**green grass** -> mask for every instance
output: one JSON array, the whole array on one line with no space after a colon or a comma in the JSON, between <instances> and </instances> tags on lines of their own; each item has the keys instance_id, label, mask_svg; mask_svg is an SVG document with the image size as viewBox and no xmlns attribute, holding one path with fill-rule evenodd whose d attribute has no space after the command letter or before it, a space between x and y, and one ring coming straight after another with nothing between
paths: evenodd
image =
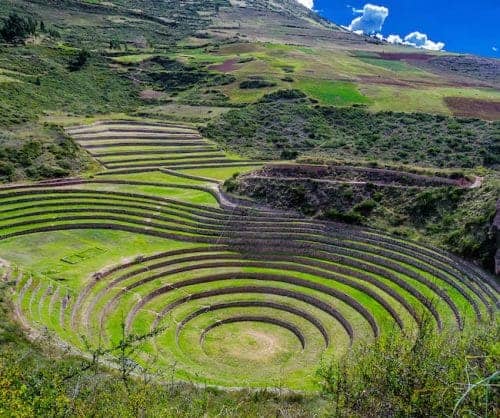
<instances>
[{"instance_id":1,"label":"green grass","mask_svg":"<svg viewBox=\"0 0 500 418\"><path fill-rule=\"evenodd\" d=\"M22 75L17 77L23 83L5 83L0 93L0 124L4 126L35 119L44 112L64 109L65 113L75 113L81 115L93 113L131 110L140 103L137 97L137 89L126 79L108 68L104 60L97 56L93 57L88 64L82 70L72 72L68 70L68 62L72 57L72 53L63 54L47 47L24 47L9 50L8 58L3 65L8 70L19 70Z\"/></svg>"},{"instance_id":2,"label":"green grass","mask_svg":"<svg viewBox=\"0 0 500 418\"><path fill-rule=\"evenodd\" d=\"M365 57L367 58L360 58L363 62L380 67L393 71L397 72L401 72L416 71L415 69L404 62L391 60L387 60L374 58Z\"/></svg>"},{"instance_id":3,"label":"green grass","mask_svg":"<svg viewBox=\"0 0 500 418\"><path fill-rule=\"evenodd\" d=\"M101 178L109 179L124 180L134 181L149 182L157 182L174 183L190 185L194 184L199 185L207 184L203 180L190 179L186 178L155 171L151 172L130 174L119 174L109 175Z\"/></svg>"},{"instance_id":4,"label":"green grass","mask_svg":"<svg viewBox=\"0 0 500 418\"><path fill-rule=\"evenodd\" d=\"M116 231L94 230L86 231L66 231L36 234L0 242L0 253L13 264L23 269L53 280L62 279L61 284L73 290L80 289L91 274L103 267L119 263L129 257L135 257L139 254L148 254L160 251L166 247L173 248L189 247L191 245L178 242L167 242L163 239ZM74 265L70 265L61 261L63 257L95 247L104 248L108 251ZM31 248L30 252L26 252L26 248Z\"/></svg>"},{"instance_id":5,"label":"green grass","mask_svg":"<svg viewBox=\"0 0 500 418\"><path fill-rule=\"evenodd\" d=\"M155 56L152 54L136 54L134 55L126 55L115 57L112 58L113 61L122 64L137 64L145 61L150 59Z\"/></svg>"},{"instance_id":6,"label":"green grass","mask_svg":"<svg viewBox=\"0 0 500 418\"><path fill-rule=\"evenodd\" d=\"M370 103L370 100L362 94L359 91L354 84L342 82L303 79L294 83L294 87L303 91L310 96L320 101L320 103L327 105L344 106L355 104L365 104Z\"/></svg>"},{"instance_id":7,"label":"green grass","mask_svg":"<svg viewBox=\"0 0 500 418\"><path fill-rule=\"evenodd\" d=\"M451 115L451 111L446 105L444 101L444 97L456 97L471 98L489 101L500 101L500 92L490 89L474 89L470 88L466 89L450 87L440 87L438 86L430 88L408 89L399 87L367 85L361 88L364 94L372 100L371 110L376 111L387 111L394 110L394 103L397 102L398 106L398 111L409 112L419 112L431 114L438 114Z\"/></svg>"},{"instance_id":8,"label":"green grass","mask_svg":"<svg viewBox=\"0 0 500 418\"><path fill-rule=\"evenodd\" d=\"M243 174L247 173L261 167L259 164L254 166L242 166L211 168L187 169L183 169L179 171L187 174L209 178L222 181L227 179L231 177L236 173Z\"/></svg>"},{"instance_id":9,"label":"green grass","mask_svg":"<svg viewBox=\"0 0 500 418\"><path fill-rule=\"evenodd\" d=\"M0 74L0 83L20 83L21 81L19 79L2 74Z\"/></svg>"}]
</instances>

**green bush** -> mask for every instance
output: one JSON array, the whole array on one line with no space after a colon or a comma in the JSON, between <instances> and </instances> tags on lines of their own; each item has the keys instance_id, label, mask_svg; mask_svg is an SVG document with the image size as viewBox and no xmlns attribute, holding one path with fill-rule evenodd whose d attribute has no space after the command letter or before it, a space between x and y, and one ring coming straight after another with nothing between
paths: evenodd
<instances>
[{"instance_id":1,"label":"green bush","mask_svg":"<svg viewBox=\"0 0 500 418\"><path fill-rule=\"evenodd\" d=\"M353 211L358 212L364 216L369 216L372 211L377 207L377 202L372 199L368 199L354 206Z\"/></svg>"},{"instance_id":2,"label":"green bush","mask_svg":"<svg viewBox=\"0 0 500 418\"><path fill-rule=\"evenodd\" d=\"M330 220L344 222L350 224L361 224L365 221L365 217L362 214L355 210L351 210L346 212L333 208L330 208L325 213L325 218Z\"/></svg>"},{"instance_id":3,"label":"green bush","mask_svg":"<svg viewBox=\"0 0 500 418\"><path fill-rule=\"evenodd\" d=\"M0 28L0 35L6 42L11 43L21 42L25 40L28 36L36 34L37 22L30 17L23 17L15 13L11 13L8 17L4 22L2 28Z\"/></svg>"},{"instance_id":4,"label":"green bush","mask_svg":"<svg viewBox=\"0 0 500 418\"><path fill-rule=\"evenodd\" d=\"M85 49L81 49L77 54L70 62L68 67L70 71L78 71L82 69L86 64L91 56L89 51Z\"/></svg>"},{"instance_id":5,"label":"green bush","mask_svg":"<svg viewBox=\"0 0 500 418\"><path fill-rule=\"evenodd\" d=\"M237 179L239 175L239 173L234 173L232 177L224 181L223 187L227 192L231 193L235 192L238 188L238 181Z\"/></svg>"},{"instance_id":6,"label":"green bush","mask_svg":"<svg viewBox=\"0 0 500 418\"><path fill-rule=\"evenodd\" d=\"M241 82L239 85L240 89L256 89L272 87L276 86L276 83L261 79L249 79L251 80L246 80Z\"/></svg>"},{"instance_id":7,"label":"green bush","mask_svg":"<svg viewBox=\"0 0 500 418\"><path fill-rule=\"evenodd\" d=\"M34 125L39 137L26 139L20 138L13 134L0 134L0 182L7 181L14 181L30 179L35 180L64 177L85 170L90 164L90 160L86 153L71 139L65 136L61 129L52 126L38 127Z\"/></svg>"},{"instance_id":8,"label":"green bush","mask_svg":"<svg viewBox=\"0 0 500 418\"><path fill-rule=\"evenodd\" d=\"M298 100L305 99L308 97L302 91L298 90L291 89L285 90L284 89L264 95L260 100L260 102L270 102L284 100Z\"/></svg>"},{"instance_id":9,"label":"green bush","mask_svg":"<svg viewBox=\"0 0 500 418\"><path fill-rule=\"evenodd\" d=\"M500 122L473 121L425 114L412 114L389 112L372 113L361 107L350 107L316 106L302 97L301 92L296 90L280 90L263 97L258 103L222 115L207 126L205 132L210 138L229 146L232 151L251 157L280 159L284 144L304 155L319 154L327 158L354 160L364 159L447 168L471 168L483 165L496 167L499 155L497 142ZM253 88L266 81L262 79L252 79L244 82L243 87ZM267 141L274 136L280 141ZM449 129L449 123L453 126L453 133Z\"/></svg>"},{"instance_id":10,"label":"green bush","mask_svg":"<svg viewBox=\"0 0 500 418\"><path fill-rule=\"evenodd\" d=\"M423 326L415 337L407 336L396 333L380 338L374 343L363 343L355 347L342 358L324 363L318 372L322 382L324 394L329 397L335 410L333 416L358 417L418 417L471 416L494 417L499 394L498 347L496 343L500 337L499 326L476 327L468 332L441 335L437 333L430 319L423 319Z\"/></svg>"}]
</instances>

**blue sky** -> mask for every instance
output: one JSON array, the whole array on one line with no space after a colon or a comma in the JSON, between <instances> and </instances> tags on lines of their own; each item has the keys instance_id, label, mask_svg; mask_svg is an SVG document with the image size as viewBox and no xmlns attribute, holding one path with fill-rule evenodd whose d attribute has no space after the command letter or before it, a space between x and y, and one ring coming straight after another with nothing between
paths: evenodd
<instances>
[{"instance_id":1,"label":"blue sky","mask_svg":"<svg viewBox=\"0 0 500 418\"><path fill-rule=\"evenodd\" d=\"M313 1L313 6L320 14L341 25L350 26L352 30L363 30L369 32L381 33L386 38L390 35L397 35L390 38L393 42L405 42L425 47L429 49L441 49L443 43L445 50L456 52L465 52L500 58L500 0L478 0L474 1L456 0L452 1L436 0L386 0L382 1L332 0L298 0L302 3L310 5Z\"/></svg>"}]
</instances>

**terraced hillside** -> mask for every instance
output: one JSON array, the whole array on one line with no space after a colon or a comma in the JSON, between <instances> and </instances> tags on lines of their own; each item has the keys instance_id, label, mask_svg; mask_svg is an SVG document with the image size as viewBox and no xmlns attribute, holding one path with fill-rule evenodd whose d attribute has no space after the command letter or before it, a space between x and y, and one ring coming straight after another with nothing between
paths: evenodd
<instances>
[{"instance_id":1,"label":"terraced hillside","mask_svg":"<svg viewBox=\"0 0 500 418\"><path fill-rule=\"evenodd\" d=\"M230 158L213 144L202 137L197 130L187 125L175 124L144 123L127 121L98 122L89 126L72 127L66 131L84 148L105 167L110 170L135 170L152 169L160 167L183 169L220 167L255 166L260 162Z\"/></svg>"},{"instance_id":2,"label":"terraced hillside","mask_svg":"<svg viewBox=\"0 0 500 418\"><path fill-rule=\"evenodd\" d=\"M98 349L111 364L116 358L125 336L135 346L126 356L137 372L139 366L179 379L224 386L281 387L314 390L316 366L324 354L340 355L353 344L398 330L412 335L427 314L432 320L437 332L444 329L461 330L492 318L496 314L499 286L488 274L465 262L439 250L368 229L307 219L295 213L275 211L223 194L216 179L228 177L228 171L248 163L227 157L186 126L118 121L100 123L68 130L108 168L97 176L3 186L0 190L0 257L9 263L5 278L16 283L13 298L19 317L36 333L52 333L64 344L86 354ZM183 156L187 159L176 165L174 156Z\"/></svg>"}]
</instances>

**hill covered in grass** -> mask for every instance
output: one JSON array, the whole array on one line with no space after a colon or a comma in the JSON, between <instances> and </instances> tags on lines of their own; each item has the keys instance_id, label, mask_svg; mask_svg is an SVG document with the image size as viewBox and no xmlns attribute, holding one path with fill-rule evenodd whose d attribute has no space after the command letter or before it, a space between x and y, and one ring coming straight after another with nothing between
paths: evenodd
<instances>
[{"instance_id":1,"label":"hill covered in grass","mask_svg":"<svg viewBox=\"0 0 500 418\"><path fill-rule=\"evenodd\" d=\"M206 127L204 133L232 151L265 159L292 159L305 156L350 160L357 159L448 168L471 168L479 166L498 166L498 140L500 133L500 123L474 119L463 119L422 113L370 112L364 106L346 107L318 106L304 99L300 91L281 91L275 94L264 97L259 103L225 113ZM347 93L345 100L351 100Z\"/></svg>"},{"instance_id":2,"label":"hill covered in grass","mask_svg":"<svg viewBox=\"0 0 500 418\"><path fill-rule=\"evenodd\" d=\"M18 133L23 127L46 137L42 124L70 117L83 119L98 114L120 114L168 117L204 123L232 108L244 108L213 123L207 132L219 142L226 142L229 135L242 136L250 149L254 140L263 148L265 157L290 157L311 147L316 151L318 140L341 156L361 155L404 162L468 167L495 164L497 128L484 122L435 122L447 127L436 138L424 135L417 138L405 128L404 115L397 116L389 112L426 113L498 120L498 61L445 53L428 53L405 47L381 44L379 40L353 34L325 20L293 1L234 1L220 0L183 2L171 1L163 2L50 0L46 1L13 0L0 4L0 17L7 26L9 15L16 14L30 26L22 39L5 39L0 45L0 124L11 136L24 137ZM323 108L317 109L285 103L259 103L264 96L285 89L295 89ZM360 132L351 138L352 119L356 121L362 109L349 109L354 105L363 105L370 114L353 132ZM243 126L255 112L265 112L265 125L258 127ZM390 125L393 132L365 134L366 129L380 130ZM422 114L416 125L428 126L432 118ZM280 131L284 120L293 115L298 119ZM257 138L261 133L272 143L271 149ZM286 138L288 130L292 135L297 127L297 138ZM226 120L236 123L232 129L225 128ZM346 109L333 110L327 115L329 105ZM241 143L233 149L243 151Z\"/></svg>"}]
</instances>

